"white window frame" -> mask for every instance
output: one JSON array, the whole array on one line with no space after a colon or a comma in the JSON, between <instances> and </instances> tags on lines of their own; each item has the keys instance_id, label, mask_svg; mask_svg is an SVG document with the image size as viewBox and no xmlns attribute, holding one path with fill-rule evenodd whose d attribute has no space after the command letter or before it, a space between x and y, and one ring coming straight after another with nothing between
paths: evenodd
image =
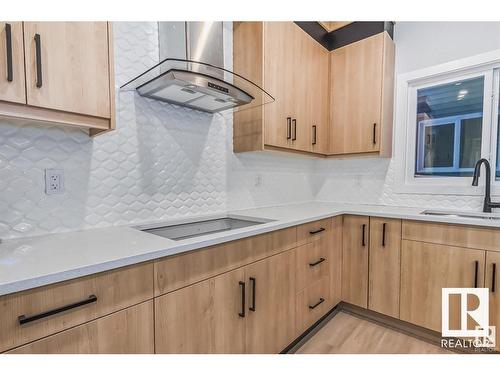
<instances>
[{"instance_id":1,"label":"white window frame","mask_svg":"<svg viewBox=\"0 0 500 375\"><path fill-rule=\"evenodd\" d=\"M419 176L415 176L417 135L416 127L417 99L417 90L421 88L449 83L456 81L484 75L484 93L481 156L490 160L494 173L496 165L496 131L498 127L496 112L498 96L498 87L500 63L500 49L490 52L466 58L400 75L397 77L396 102L394 159L395 169L394 190L398 193L435 194L484 195L484 179L480 179L480 187L471 186L472 177ZM492 180L492 194L500 194L500 181Z\"/></svg>"},{"instance_id":2,"label":"white window frame","mask_svg":"<svg viewBox=\"0 0 500 375\"><path fill-rule=\"evenodd\" d=\"M418 124L416 144L417 142L418 148L416 158L416 169L413 173L453 172L471 172L475 168L460 168L459 163L460 163L461 139L461 132L462 120L478 118L483 116L483 112L478 112L470 114L451 116L434 119L421 120ZM451 125L452 123L454 127L454 149L453 162L451 167L425 167L423 164L424 159L419 159L418 155L424 155L425 151L425 144L423 141L424 133L423 129L427 127L434 127L444 125Z\"/></svg>"}]
</instances>

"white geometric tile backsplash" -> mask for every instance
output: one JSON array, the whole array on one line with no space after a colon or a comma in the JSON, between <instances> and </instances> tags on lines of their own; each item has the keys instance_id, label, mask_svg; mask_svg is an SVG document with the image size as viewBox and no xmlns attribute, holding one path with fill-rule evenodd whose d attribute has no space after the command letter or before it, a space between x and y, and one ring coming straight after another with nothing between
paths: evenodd
<instances>
[{"instance_id":1,"label":"white geometric tile backsplash","mask_svg":"<svg viewBox=\"0 0 500 375\"><path fill-rule=\"evenodd\" d=\"M288 155L255 153L234 155L232 151L232 123L230 117L209 114L139 97L132 92L117 92L117 130L91 140L84 131L53 126L14 125L4 121L0 125L0 238L10 238L97 227L157 221L236 209L317 200L416 206L445 206L459 208L480 208L480 197L395 194L392 190L393 173L390 161L377 159L324 160ZM114 23L116 88L158 61L156 23L120 23ZM48 168L63 168L65 173L65 194L47 196L44 191L44 170Z\"/></svg>"}]
</instances>

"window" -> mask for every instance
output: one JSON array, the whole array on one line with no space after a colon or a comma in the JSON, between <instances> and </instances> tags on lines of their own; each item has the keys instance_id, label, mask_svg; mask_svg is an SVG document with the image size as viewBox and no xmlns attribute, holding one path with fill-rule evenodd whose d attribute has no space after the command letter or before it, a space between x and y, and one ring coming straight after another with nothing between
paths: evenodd
<instances>
[{"instance_id":1,"label":"window","mask_svg":"<svg viewBox=\"0 0 500 375\"><path fill-rule=\"evenodd\" d=\"M417 148L415 175L464 176L471 176L475 163L481 156L484 86L484 77L480 76L472 79L460 80L444 84L421 88L417 90L417 111L416 115L417 127Z\"/></svg>"},{"instance_id":2,"label":"window","mask_svg":"<svg viewBox=\"0 0 500 375\"><path fill-rule=\"evenodd\" d=\"M471 179L475 164L481 157L489 160L495 177L492 188L493 194L500 195L500 49L489 52L403 74L397 76L394 165L396 169L395 180L395 191L403 193L482 195L484 188L471 186Z\"/></svg>"}]
</instances>

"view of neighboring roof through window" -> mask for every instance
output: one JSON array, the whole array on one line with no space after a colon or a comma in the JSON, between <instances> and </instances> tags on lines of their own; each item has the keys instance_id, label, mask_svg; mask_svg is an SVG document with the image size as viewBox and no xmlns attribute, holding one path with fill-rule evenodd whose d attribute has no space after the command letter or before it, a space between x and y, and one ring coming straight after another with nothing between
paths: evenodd
<instances>
[{"instance_id":1,"label":"view of neighboring roof through window","mask_svg":"<svg viewBox=\"0 0 500 375\"><path fill-rule=\"evenodd\" d=\"M484 76L479 76L470 79L458 80L454 82L422 88L417 91L417 113L416 117L417 139L415 171L415 176L472 176L474 165L481 155L484 85Z\"/></svg>"}]
</instances>

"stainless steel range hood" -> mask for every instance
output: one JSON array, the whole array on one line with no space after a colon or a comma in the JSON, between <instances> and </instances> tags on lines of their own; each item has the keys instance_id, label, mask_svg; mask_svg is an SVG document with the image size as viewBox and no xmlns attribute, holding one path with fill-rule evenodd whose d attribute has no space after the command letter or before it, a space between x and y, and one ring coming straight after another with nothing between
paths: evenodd
<instances>
[{"instance_id":1,"label":"stainless steel range hood","mask_svg":"<svg viewBox=\"0 0 500 375\"><path fill-rule=\"evenodd\" d=\"M244 77L223 68L224 62L224 35L222 22L158 22L158 46L160 63L149 69L121 87L121 90L137 90L139 95L153 99L163 101L212 113L238 108L247 109L274 101L272 97L257 85Z\"/></svg>"}]
</instances>

